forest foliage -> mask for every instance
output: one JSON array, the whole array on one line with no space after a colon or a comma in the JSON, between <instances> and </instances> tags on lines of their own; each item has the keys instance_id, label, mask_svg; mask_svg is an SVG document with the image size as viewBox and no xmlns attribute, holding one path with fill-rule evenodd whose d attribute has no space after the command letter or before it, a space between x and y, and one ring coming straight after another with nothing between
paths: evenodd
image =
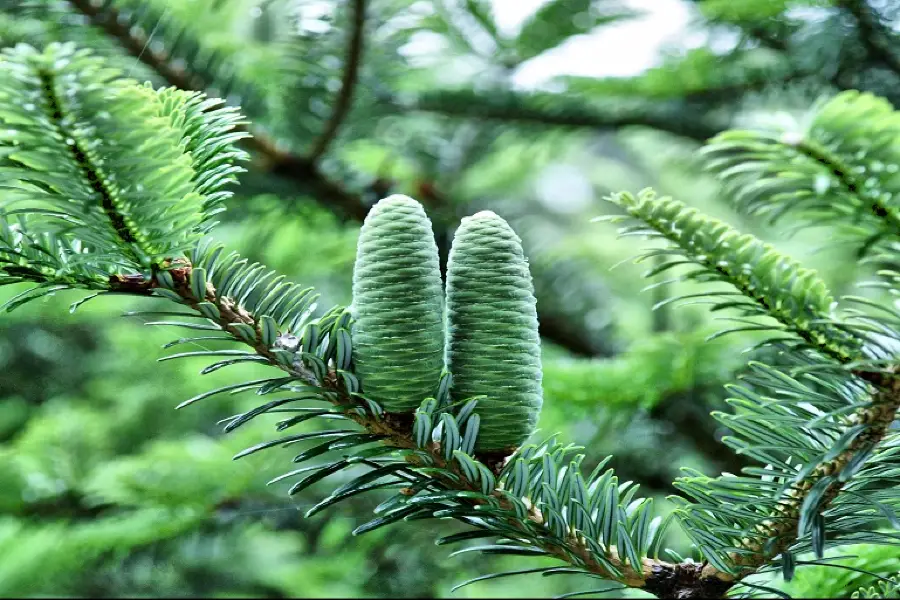
<instances>
[{"instance_id":1,"label":"forest foliage","mask_svg":"<svg viewBox=\"0 0 900 600\"><path fill-rule=\"evenodd\" d=\"M897 595L897 314L900 154L898 7L872 0L684 1L698 45L667 50L658 65L632 77L555 76L534 90L516 84L518 72L583 37L641 21L638 4L600 0L548 0L512 31L486 0L415 2L410 0L173 2L162 0L30 0L0 2L0 300L3 304L0 344L0 595L521 596L612 592L624 595L890 597Z\"/></svg>"}]
</instances>

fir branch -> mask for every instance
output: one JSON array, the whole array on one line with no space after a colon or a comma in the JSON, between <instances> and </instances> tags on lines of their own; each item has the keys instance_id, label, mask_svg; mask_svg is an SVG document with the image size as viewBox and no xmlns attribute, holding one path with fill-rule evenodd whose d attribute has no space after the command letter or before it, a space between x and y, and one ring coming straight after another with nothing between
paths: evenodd
<instances>
[{"instance_id":1,"label":"fir branch","mask_svg":"<svg viewBox=\"0 0 900 600\"><path fill-rule=\"evenodd\" d=\"M896 171L897 152L894 141L900 130L900 116L886 100L853 90L840 93L817 107L804 122L783 131L726 131L713 138L701 152L708 168L719 176L737 203L748 212L768 215L773 222L789 212L799 213L803 220L814 225L835 224L859 238L861 253L866 254L877 240L900 237L900 214L895 197L898 178Z\"/></svg>"},{"instance_id":2,"label":"fir branch","mask_svg":"<svg viewBox=\"0 0 900 600\"><path fill-rule=\"evenodd\" d=\"M70 138L72 142L69 146L73 157L92 190L96 193L100 200L101 206L109 219L118 236L126 245L124 249L136 263L140 263L140 257L135 254L131 248L131 244L137 244L138 240L127 223L125 217L119 212L113 192L109 188L103 175L97 165L93 165L83 147L83 142L74 131L63 126L64 114L53 76L44 69L39 69L38 74L48 107L50 111L50 117L57 134L61 139ZM145 254L151 254L148 250L144 249Z\"/></svg>"},{"instance_id":3,"label":"fir branch","mask_svg":"<svg viewBox=\"0 0 900 600\"><path fill-rule=\"evenodd\" d=\"M352 13L352 29L343 68L341 87L334 104L333 110L321 133L307 157L310 162L315 163L325 152L337 133L351 106L362 60L365 23L366 25L366 0L353 0Z\"/></svg>"},{"instance_id":4,"label":"fir branch","mask_svg":"<svg viewBox=\"0 0 900 600\"><path fill-rule=\"evenodd\" d=\"M78 242L98 257L108 256L113 248L120 248L117 263L129 262L131 269L143 269L194 244L207 226L219 199L228 195L219 188L230 182L241 168L228 164L243 154L229 151L229 142L237 139L229 132L236 119L233 110L214 110L196 115L196 98L173 97L165 109L159 102L161 95L123 79L100 60L69 45L50 44L43 53L25 45L4 52L0 97L6 110L4 135L0 145L5 151L0 167L6 177L26 183L4 197L5 218L17 214L28 223L22 225L30 234L49 233ZM185 149L208 141L208 135L222 135L221 143L210 143L206 149L218 154L213 160L196 151L193 156ZM136 165L130 154L142 155L143 160ZM206 132L196 140L198 126Z\"/></svg>"},{"instance_id":5,"label":"fir branch","mask_svg":"<svg viewBox=\"0 0 900 600\"><path fill-rule=\"evenodd\" d=\"M741 541L742 547L750 550L751 554L736 554L732 556L734 563L744 575L754 572L790 547L798 538L798 522L803 522L802 513L811 510L804 505L814 490L820 496L811 509L819 514L830 506L845 485L848 466L871 453L872 449L884 439L900 408L900 379L893 372L883 373L858 373L861 378L870 382L873 387L871 402L857 409L843 424L847 431L859 426L865 427L843 451L831 460L821 462L805 477L793 483L783 494L774 513L757 527L758 535Z\"/></svg>"},{"instance_id":6,"label":"fir branch","mask_svg":"<svg viewBox=\"0 0 900 600\"><path fill-rule=\"evenodd\" d=\"M720 281L732 285L747 301L727 299L713 306L713 310L735 308L750 316L761 315L770 317L801 338L808 346L841 363L847 363L862 357L859 342L831 321L831 305L833 301L824 283L813 270L804 269L794 260L777 252L773 247L748 234L741 234L726 224L705 216L677 201L667 197L657 198L652 190L646 189L636 196L626 193L615 194L608 199L623 209L640 224L623 230L622 234L638 234L665 239L672 247L664 252L677 258L653 270L655 274L685 264L697 264L701 269L686 274L679 279L705 281Z\"/></svg>"},{"instance_id":7,"label":"fir branch","mask_svg":"<svg viewBox=\"0 0 900 600\"><path fill-rule=\"evenodd\" d=\"M235 334L234 339L251 347L255 353L267 360L269 364L310 385L322 388L335 407L370 433L380 437L385 445L398 449L415 449L419 447L414 437L410 415L385 413L380 416L372 413L352 410L359 405L358 399L349 394L338 374L333 370L321 377L297 362L287 364L277 358L272 345L265 342L263 321L233 298L223 295L202 275L205 285L202 295L198 294L197 284L194 280L195 266L186 260L175 264L166 272L171 280L163 285L157 277L120 283L114 289L119 292L144 294L148 290L172 290L183 304L214 322L221 331L234 331L236 326L249 326L256 334L251 342ZM568 562L576 561L576 565L589 571L621 582L631 587L642 587L646 585L644 572L636 570L622 560L614 548L609 549L608 565L598 561L582 536L572 535L561 543L549 544L546 549L550 554ZM426 446L431 458L431 470L445 470L455 474L456 478L441 478L442 483L453 489L465 492L478 492L482 489L464 475L458 464L445 456L439 443L431 442ZM545 525L544 517L540 510L533 505L528 508L526 522L538 527ZM645 559L648 572L672 571L676 567L664 562ZM490 492L503 510L514 511L507 494L495 489ZM216 317L210 319L210 312L203 309L203 305L214 305ZM494 473L498 475L503 464L494 463ZM282 337L292 337L291 332L285 332ZM519 526L514 520L510 525Z\"/></svg>"},{"instance_id":8,"label":"fir branch","mask_svg":"<svg viewBox=\"0 0 900 600\"><path fill-rule=\"evenodd\" d=\"M90 23L117 40L127 52L153 70L171 85L180 89L194 91L206 91L213 83L188 67L179 67L174 64L170 55L164 50L155 50L141 31L130 26L128 19L109 2L99 7L88 0L67 0L78 11L87 17ZM284 151L265 132L255 128L242 130L252 134L245 142L248 147L264 157L271 167L274 174L291 179L310 189L314 198L348 218L363 220L368 208L361 197L346 190L322 173L314 159ZM343 119L344 109L335 123L335 128ZM357 64L351 79L345 81L356 81ZM360 48L355 53L361 52L362 43L361 38L356 44ZM352 92L353 84L346 88L348 94Z\"/></svg>"},{"instance_id":9,"label":"fir branch","mask_svg":"<svg viewBox=\"0 0 900 600\"><path fill-rule=\"evenodd\" d=\"M280 357L281 348L298 347L308 343L303 338L320 339L314 324L308 325L302 338L291 333L298 325L283 331L273 345L274 335L266 322L269 317L261 316L238 300L222 293L213 285L213 280L229 282L240 278L241 284L222 283L228 290L256 286L255 281L268 281L272 276L244 266L232 276L233 265L240 263L233 254L216 265L221 250L200 247L191 258L192 262L185 260L174 264L166 271L147 279L122 282L115 290L126 293L143 293L154 290L189 307L204 316L221 332L236 332L248 327L248 334L230 333L233 340L249 345L255 353L286 373L289 379L302 381L312 389L320 389L322 398L332 403L336 411L359 425L389 448L412 451L406 457L412 466L427 468L429 481L435 481L443 488L460 492L452 496L462 516L482 505L493 512L483 511L483 519L495 514L509 514L501 526L530 540L536 540L543 553L573 564L578 569L618 581L630 587L645 587L656 577L669 577L677 570L697 570L692 566L679 566L648 558L635 562L633 556L623 557L612 544L599 556L596 543L577 532L563 535L549 534L548 529L555 531L544 510L538 507L538 499L516 498L493 482L491 489L484 489L482 481L475 480L455 455L449 456L444 447L448 440L422 442L417 438L413 415L386 413L361 405L360 398L351 392L336 368L317 372L298 361L287 361ZM481 456L492 472L492 482L502 473L507 456ZM267 409L263 408L243 415L229 427L234 427ZM263 294L252 305L264 302L269 305L282 303ZM335 492L332 499L323 500L322 507L341 498L341 493ZM247 450L245 454L274 445L268 442ZM225 388L219 391L242 389L250 384ZM209 396L212 392L187 401L184 405ZM701 588L709 591L711 581L703 581ZM615 490L619 487L613 478L608 489ZM507 486L528 483L520 479L518 484L508 481Z\"/></svg>"},{"instance_id":10,"label":"fir branch","mask_svg":"<svg viewBox=\"0 0 900 600\"><path fill-rule=\"evenodd\" d=\"M813 550L821 555L825 542L824 514L885 437L900 408L900 381L892 369L874 372L855 370L836 375L834 380L815 379L837 394L812 396L815 390L774 369L759 366L753 380L762 390L771 389L771 398L749 388L736 388L735 414L716 414L716 418L743 437L727 438L724 442L767 466L752 473L769 479L724 475L716 479L702 476L681 478L676 485L694 499L693 503L677 498L686 529L708 561L698 578L736 583L781 556L787 578L793 570L792 548L809 536ZM692 263L702 268L687 274L683 279L730 282L746 300L718 302L712 309L741 308L748 314L769 315L822 354L818 357L803 358L803 352L793 355L805 365L832 368L864 358L863 332L854 333L831 316L832 298L814 275L750 236L741 236L731 228L667 198L658 199L647 190L637 198L625 193L610 198L640 223L622 231L627 234L664 238L675 246L674 251L656 250L648 255L672 254L678 258L651 272ZM793 404L782 406L776 398L781 395L798 398L810 397L810 411ZM777 341L785 348L793 347L789 339Z\"/></svg>"},{"instance_id":11,"label":"fir branch","mask_svg":"<svg viewBox=\"0 0 900 600\"><path fill-rule=\"evenodd\" d=\"M869 211L876 217L885 221L894 234L900 236L900 213L886 205L882 198L866 194L861 185L851 172L851 167L843 163L838 156L832 153L824 146L812 140L804 138L795 145L797 150L825 168L841 185L847 192L854 196L869 199ZM792 140L781 140L790 144Z\"/></svg>"}]
</instances>

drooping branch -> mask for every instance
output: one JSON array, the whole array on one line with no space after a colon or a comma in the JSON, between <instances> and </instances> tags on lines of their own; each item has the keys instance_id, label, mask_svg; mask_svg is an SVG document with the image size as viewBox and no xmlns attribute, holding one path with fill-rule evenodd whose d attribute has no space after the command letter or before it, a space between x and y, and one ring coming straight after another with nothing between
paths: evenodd
<instances>
[{"instance_id":1,"label":"drooping branch","mask_svg":"<svg viewBox=\"0 0 900 600\"><path fill-rule=\"evenodd\" d=\"M308 159L314 163L323 155L334 138L351 106L362 60L364 37L364 32L366 21L366 0L354 0L351 10L352 14L352 29L343 68L341 87L335 102L333 110L320 135L309 154Z\"/></svg>"}]
</instances>

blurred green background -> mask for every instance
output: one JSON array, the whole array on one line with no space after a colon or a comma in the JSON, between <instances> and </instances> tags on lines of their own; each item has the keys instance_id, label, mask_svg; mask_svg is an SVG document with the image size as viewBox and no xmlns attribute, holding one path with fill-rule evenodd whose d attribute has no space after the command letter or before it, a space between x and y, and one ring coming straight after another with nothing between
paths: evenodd
<instances>
[{"instance_id":1,"label":"blurred green background","mask_svg":"<svg viewBox=\"0 0 900 600\"><path fill-rule=\"evenodd\" d=\"M695 154L704 139L728 127L798 122L816 99L853 87L900 99L898 3L770 0L548 0L370 0L364 50L353 106L327 151L315 161L319 172L365 207L392 190L420 199L447 241L460 217L488 207L510 221L525 243L535 280L544 341L545 401L540 430L585 446L588 469L610 453L621 480L634 480L663 507L680 468L736 472L745 463L717 441L725 432L707 414L724 406L722 387L745 368L752 334L705 340L722 325L700 305L652 311L653 304L684 289L682 284L644 289L647 265L626 260L638 252L634 238L616 239L615 227L590 220L608 213L605 194L650 186L772 242L824 276L836 294L849 292L866 274L850 251L817 230L790 235L790 222L777 228L736 213ZM479 583L451 593L452 585L484 573L518 567L514 558L452 557L433 540L458 528L454 523L406 523L360 537L349 535L379 501L377 493L358 497L307 521L302 514L340 481L329 479L291 498L284 483L267 486L266 481L290 469L290 450L262 453L231 463L234 453L273 434L264 420L225 436L216 422L251 406L253 398L220 396L175 413L174 406L193 395L255 373L252 364L199 377L200 362L155 362L176 334L121 313L157 305L150 301L100 297L69 314L78 293L65 293L0 317L0 595L76 596L331 597L544 597L583 588L584 580L535 576ZM288 0L117 0L103 5L148 40L144 51L162 56L179 35L198 44L176 68L205 73L207 88L239 103L258 129L295 154L304 156L326 123L341 83L350 28L347 2ZM321 292L320 309L348 301L359 222L314 178L280 171L256 154L214 236L229 247ZM145 58L139 60L97 19L86 18L77 1L0 2L0 45L68 40L97 50L133 77L164 83ZM789 588L795 593L838 597L873 579L844 570L841 579L803 568ZM874 571L896 573L896 550L862 549ZM667 546L687 554L688 542L674 527ZM21 291L13 287L0 290L0 302Z\"/></svg>"}]
</instances>

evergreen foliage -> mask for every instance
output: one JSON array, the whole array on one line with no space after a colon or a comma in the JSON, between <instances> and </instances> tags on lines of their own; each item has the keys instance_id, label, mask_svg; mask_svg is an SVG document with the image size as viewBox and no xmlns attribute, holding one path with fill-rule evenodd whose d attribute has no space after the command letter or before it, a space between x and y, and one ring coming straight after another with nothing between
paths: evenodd
<instances>
[{"instance_id":1,"label":"evergreen foliage","mask_svg":"<svg viewBox=\"0 0 900 600\"><path fill-rule=\"evenodd\" d=\"M160 46L151 44L147 23L169 25L153 3L53 1L2 7L7 15L37 21L38 34L14 24L0 60L0 286L15 286L3 309L41 310L38 301L72 288L83 290L72 310L98 295L143 302L126 316L180 331L160 363L205 361L201 372L209 382L180 403L207 418L225 408L225 440L158 439L129 446L138 433L179 418L159 416L158 407L116 404L116 420L103 420L103 408L56 405L41 419L13 415L0 433L12 441L0 451L0 476L11 485L0 494L0 590L13 594L57 592L36 585L35 571L73 582L83 564L103 565L111 549L137 563L123 571L122 591L139 589L140 561L158 547L177 557L185 535L229 547L221 561L253 563L241 545L274 546L272 532L226 527L230 510L262 492L262 471L295 498L306 497L305 516L362 506L353 534L379 535L385 526L415 521L453 522L464 528L440 533L437 545L463 544L453 555L502 556L509 566L459 583L457 588L511 576L534 574L572 582L563 597L633 588L661 597L691 598L783 593L803 567L864 571L869 579L848 581L841 592L869 598L896 595L895 575L833 559L842 546L897 550L898 351L896 194L898 190L893 76L879 78L874 93L849 89L813 106L799 128L773 133L770 127L729 128L720 106L722 87L761 88L756 65L722 79L715 65L690 55L681 66L700 60L704 77L682 82L664 116L656 116L659 82L674 83L655 70L619 86L602 81L571 110L553 93L425 92L422 72L410 71L411 104L389 69L361 66L371 10L408 9L407 2L359 0L334 13L328 32L296 40L301 50L325 39L344 52L337 85L301 61L294 64L304 102L332 98L332 109L301 119L280 140L266 133L291 120L286 98L275 96L247 106L261 117L255 126L204 90L254 88L252 75L227 69L228 54L205 55L200 33L177 23L160 31ZM700 301L736 325L709 335L710 344L752 345L753 360L701 378L714 388L741 371L713 416L727 432L721 441L747 462L714 478L687 466L665 513L613 461L546 432L532 440L546 393L545 413L571 384L639 365L666 363L651 350L673 338L660 331L644 347L596 365L542 354L539 331L552 340L540 310L522 240L494 211L473 211L419 181L417 200L388 193L394 182L370 181L368 196L389 196L370 209L349 133L370 117L412 108L453 117L473 114L484 118L562 127L572 141L574 128L648 126L697 140L718 133L699 154L747 219L762 215L804 231L812 223L852 233L853 252L877 266L867 297L833 293L819 273L758 237L653 191L611 193L607 208L624 237L648 237L651 248L636 258L655 262L648 272L657 310ZM228 200L246 154L240 143L294 190L362 223L348 306L323 294L331 308L317 309L318 292L230 247L222 209ZM743 32L731 58L741 64L765 50L789 57L802 39L819 40L844 17L856 25L838 46L840 60L825 85L866 88L863 74L899 73L882 14L864 2L838 2L820 22L793 18L786 2L765 2L746 13L729 2L699 1L705 19ZM508 69L596 26L630 17L625 10L595 11L593 4L552 0L512 40L500 34L485 2L466 2L463 14L492 40ZM91 51L92 39L117 42L173 87L154 88L122 75L115 59ZM287 595L292 587L270 566L229 588ZM659 408L684 390L676 377L621 403ZM478 53L470 28L449 17L442 23L469 52ZM810 79L810 56L781 66L791 78ZM597 111L599 93L624 97L618 114ZM399 26L386 33L382 51L390 52L410 31ZM273 418L278 438L259 442L256 424ZM563 24L557 15L577 8L585 18ZM863 51L857 76L847 75L848 59ZM447 250L446 291L440 281L441 250ZM679 550L668 547L679 532L690 541ZM237 465L222 463L223 449L234 453ZM75 30L83 46L64 41ZM51 27L48 15L68 16Z\"/></svg>"}]
</instances>

